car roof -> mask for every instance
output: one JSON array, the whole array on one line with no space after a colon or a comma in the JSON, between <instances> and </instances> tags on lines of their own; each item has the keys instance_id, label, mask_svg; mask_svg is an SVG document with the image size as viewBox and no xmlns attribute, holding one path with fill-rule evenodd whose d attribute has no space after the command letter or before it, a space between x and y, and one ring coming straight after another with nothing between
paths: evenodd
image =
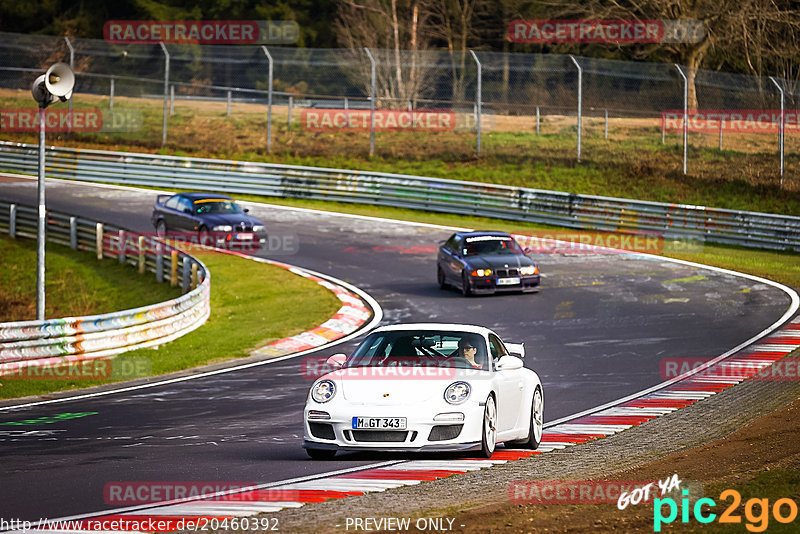
<instances>
[{"instance_id":1,"label":"car roof","mask_svg":"<svg viewBox=\"0 0 800 534\"><path fill-rule=\"evenodd\" d=\"M481 326L449 323L408 323L404 324L400 324L381 326L372 332L399 331L439 330L447 331L456 331L474 333L485 335L495 332L487 328Z\"/></svg>"},{"instance_id":2,"label":"car roof","mask_svg":"<svg viewBox=\"0 0 800 534\"><path fill-rule=\"evenodd\" d=\"M203 199L218 199L233 200L231 197L223 194L206 193L196 192L190 193L179 193L178 195L185 197L193 201Z\"/></svg>"},{"instance_id":3,"label":"car roof","mask_svg":"<svg viewBox=\"0 0 800 534\"><path fill-rule=\"evenodd\" d=\"M456 232L456 234L465 238L476 237L488 236L505 237L512 237L508 232L498 231L471 231L469 232Z\"/></svg>"}]
</instances>

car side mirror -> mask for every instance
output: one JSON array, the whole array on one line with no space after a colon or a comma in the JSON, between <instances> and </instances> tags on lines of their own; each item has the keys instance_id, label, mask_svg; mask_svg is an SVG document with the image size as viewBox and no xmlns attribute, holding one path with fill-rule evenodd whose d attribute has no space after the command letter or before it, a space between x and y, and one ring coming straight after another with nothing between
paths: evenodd
<instances>
[{"instance_id":1,"label":"car side mirror","mask_svg":"<svg viewBox=\"0 0 800 534\"><path fill-rule=\"evenodd\" d=\"M516 343L506 343L506 347L509 353L522 359L524 359L526 353L525 350L524 343L514 344Z\"/></svg>"},{"instance_id":2,"label":"car side mirror","mask_svg":"<svg viewBox=\"0 0 800 534\"><path fill-rule=\"evenodd\" d=\"M245 213L249 213L250 210L248 208L244 208L243 211Z\"/></svg>"},{"instance_id":3,"label":"car side mirror","mask_svg":"<svg viewBox=\"0 0 800 534\"><path fill-rule=\"evenodd\" d=\"M337 354L333 355L327 359L326 364L333 370L337 370L343 367L344 363L346 362L347 356L341 352Z\"/></svg>"},{"instance_id":4,"label":"car side mirror","mask_svg":"<svg viewBox=\"0 0 800 534\"><path fill-rule=\"evenodd\" d=\"M529 254L533 253L533 250L529 247L525 247L523 250L524 254L528 255Z\"/></svg>"},{"instance_id":5,"label":"car side mirror","mask_svg":"<svg viewBox=\"0 0 800 534\"><path fill-rule=\"evenodd\" d=\"M523 368L523 363L521 359L517 357L509 355L507 355L500 358L496 365L496 369L499 371L514 370Z\"/></svg>"}]
</instances>

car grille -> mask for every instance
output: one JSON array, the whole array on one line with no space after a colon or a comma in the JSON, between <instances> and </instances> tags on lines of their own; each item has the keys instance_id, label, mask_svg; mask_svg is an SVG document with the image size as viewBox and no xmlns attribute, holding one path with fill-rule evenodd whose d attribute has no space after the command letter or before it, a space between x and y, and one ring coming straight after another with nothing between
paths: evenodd
<instances>
[{"instance_id":1,"label":"car grille","mask_svg":"<svg viewBox=\"0 0 800 534\"><path fill-rule=\"evenodd\" d=\"M315 438L334 440L335 438L335 434L333 428L331 424L323 423L315 423L309 422L309 425L311 433Z\"/></svg>"},{"instance_id":2,"label":"car grille","mask_svg":"<svg viewBox=\"0 0 800 534\"><path fill-rule=\"evenodd\" d=\"M382 431L360 430L352 430L353 439L357 442L402 442L406 441L408 435L408 431Z\"/></svg>"},{"instance_id":3,"label":"car grille","mask_svg":"<svg viewBox=\"0 0 800 534\"><path fill-rule=\"evenodd\" d=\"M441 441L454 439L458 437L463 427L462 423L457 425L438 425L433 427L428 438L428 441Z\"/></svg>"},{"instance_id":4,"label":"car grille","mask_svg":"<svg viewBox=\"0 0 800 534\"><path fill-rule=\"evenodd\" d=\"M498 269L497 268L496 273L499 278L519 276L519 270L516 268L511 268L509 269Z\"/></svg>"}]
</instances>

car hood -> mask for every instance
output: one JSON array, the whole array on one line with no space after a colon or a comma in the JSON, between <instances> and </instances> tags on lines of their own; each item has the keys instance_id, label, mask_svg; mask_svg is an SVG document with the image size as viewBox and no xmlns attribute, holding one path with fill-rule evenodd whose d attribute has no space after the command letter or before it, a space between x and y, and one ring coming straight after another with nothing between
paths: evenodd
<instances>
[{"instance_id":1,"label":"car hood","mask_svg":"<svg viewBox=\"0 0 800 534\"><path fill-rule=\"evenodd\" d=\"M210 226L226 225L237 226L243 223L247 226L262 225L262 223L257 219L244 214L230 213L224 214L208 214L201 216L201 219Z\"/></svg>"},{"instance_id":2,"label":"car hood","mask_svg":"<svg viewBox=\"0 0 800 534\"><path fill-rule=\"evenodd\" d=\"M377 405L419 404L442 399L444 392L448 385L455 381L465 379L469 381L469 374L474 380L477 371L447 368L416 368L417 376L413 375L412 369L395 369L397 376L391 369L381 368L377 371L386 371L376 378L372 368L350 368L330 373L327 378L336 380L343 399L351 403Z\"/></svg>"},{"instance_id":3,"label":"car hood","mask_svg":"<svg viewBox=\"0 0 800 534\"><path fill-rule=\"evenodd\" d=\"M468 258L469 264L474 268L489 268L493 269L514 268L535 265L535 262L530 258L524 255L518 254L513 255L487 255L477 256L473 258Z\"/></svg>"}]
</instances>

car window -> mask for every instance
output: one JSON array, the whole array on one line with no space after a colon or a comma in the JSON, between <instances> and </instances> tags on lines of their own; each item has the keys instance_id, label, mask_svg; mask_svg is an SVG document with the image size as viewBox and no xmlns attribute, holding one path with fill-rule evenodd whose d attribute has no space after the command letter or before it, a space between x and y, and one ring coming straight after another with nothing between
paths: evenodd
<instances>
[{"instance_id":1,"label":"car window","mask_svg":"<svg viewBox=\"0 0 800 534\"><path fill-rule=\"evenodd\" d=\"M186 198L182 197L180 197L177 209L182 212L186 210L187 209L191 210L192 204L190 200Z\"/></svg>"},{"instance_id":2,"label":"car window","mask_svg":"<svg viewBox=\"0 0 800 534\"><path fill-rule=\"evenodd\" d=\"M489 338L490 344L490 348L493 360L496 360L503 356L508 355L508 353L505 347L497 336L491 334Z\"/></svg>"},{"instance_id":3,"label":"car window","mask_svg":"<svg viewBox=\"0 0 800 534\"><path fill-rule=\"evenodd\" d=\"M445 244L444 247L447 251L453 252L457 252L458 247L456 243L456 237L458 237L454 234L455 235L451 236Z\"/></svg>"},{"instance_id":4,"label":"car window","mask_svg":"<svg viewBox=\"0 0 800 534\"><path fill-rule=\"evenodd\" d=\"M194 202L194 210L198 214L240 213L243 212L242 208L233 201L224 199L203 199Z\"/></svg>"},{"instance_id":5,"label":"car window","mask_svg":"<svg viewBox=\"0 0 800 534\"><path fill-rule=\"evenodd\" d=\"M172 209L177 209L178 207L179 196L173 196L169 198L165 204L166 207Z\"/></svg>"},{"instance_id":6,"label":"car window","mask_svg":"<svg viewBox=\"0 0 800 534\"><path fill-rule=\"evenodd\" d=\"M452 368L478 369L489 370L486 365L487 359L484 339L478 334L466 332L438 331L389 331L370 334L359 346L345 364L346 368L364 367L419 366L423 367L438 366ZM473 357L479 366L475 367L459 354L459 343L471 345L476 348Z\"/></svg>"},{"instance_id":7,"label":"car window","mask_svg":"<svg viewBox=\"0 0 800 534\"><path fill-rule=\"evenodd\" d=\"M512 239L507 237L493 236L480 236L467 239L463 249L464 256L483 255L507 255L522 254L523 252L517 243Z\"/></svg>"}]
</instances>

